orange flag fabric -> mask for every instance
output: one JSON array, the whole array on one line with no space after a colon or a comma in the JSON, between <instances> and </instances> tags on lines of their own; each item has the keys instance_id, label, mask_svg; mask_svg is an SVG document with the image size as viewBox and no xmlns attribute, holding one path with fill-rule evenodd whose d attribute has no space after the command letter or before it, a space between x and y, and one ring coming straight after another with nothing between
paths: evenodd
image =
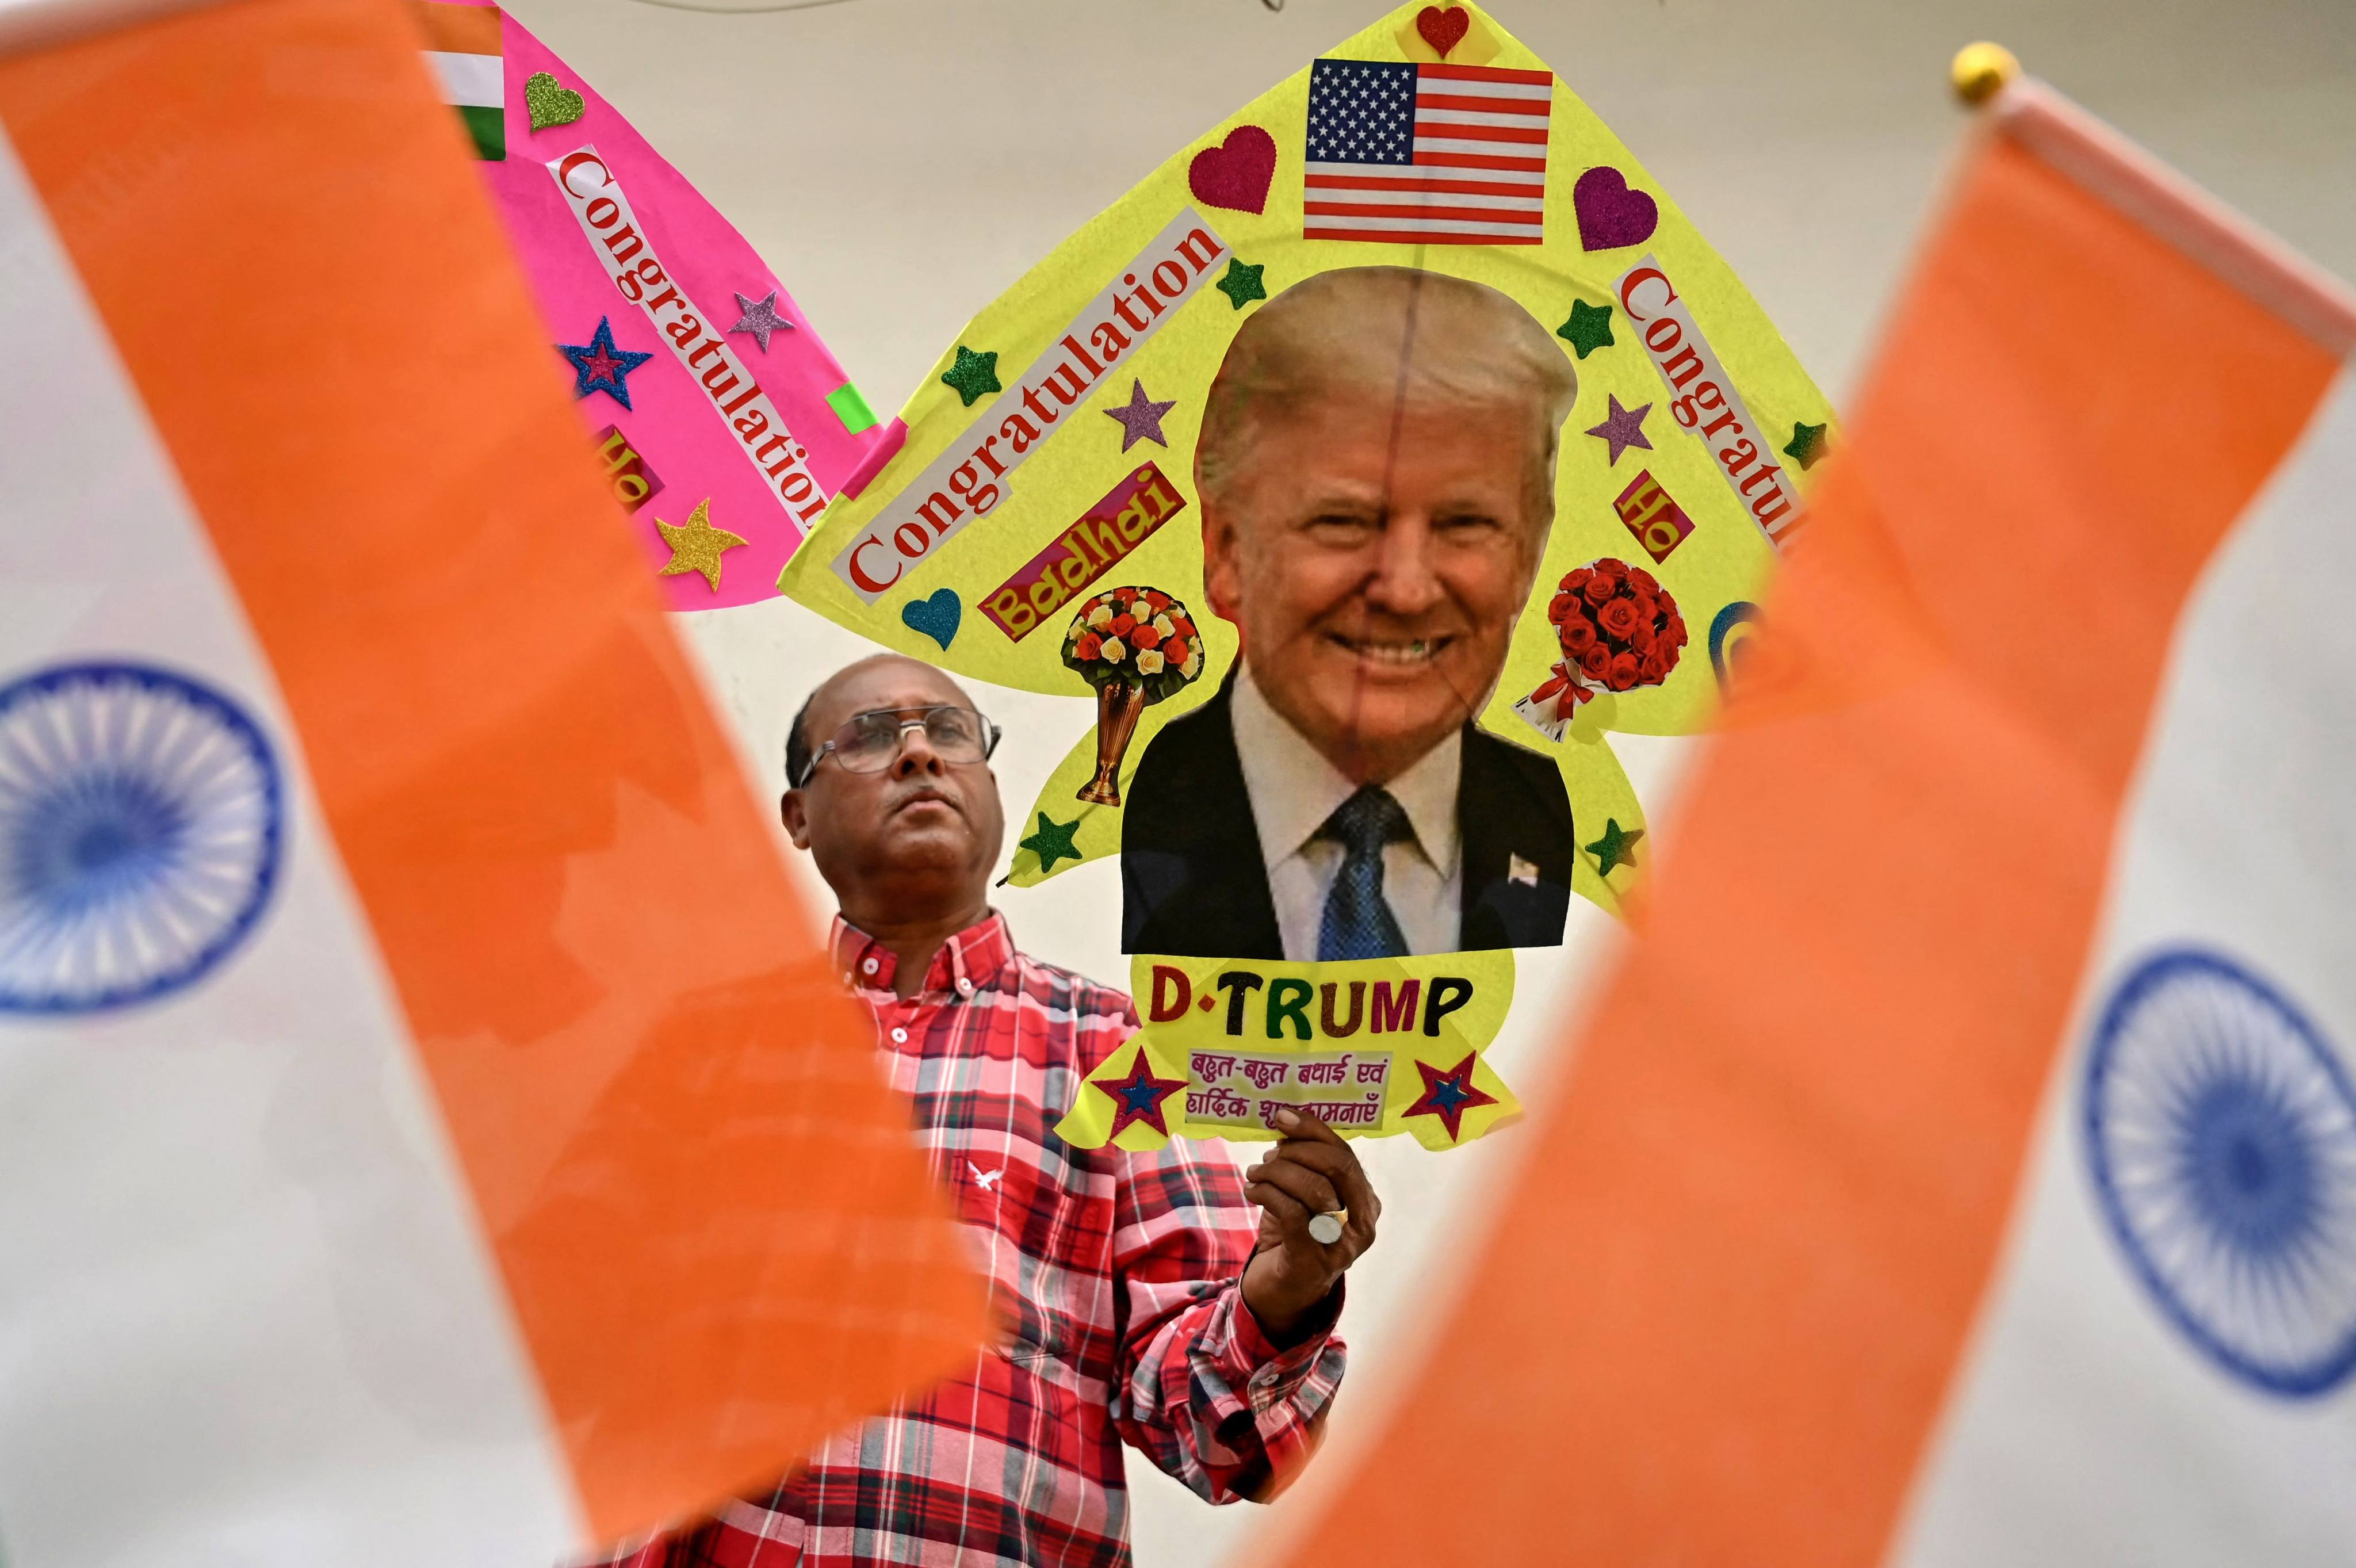
<instances>
[{"instance_id":1,"label":"orange flag fabric","mask_svg":"<svg viewBox=\"0 0 2356 1568\"><path fill-rule=\"evenodd\" d=\"M2356 1543L2356 952L2349 950L2346 757L2356 753L2355 530L2356 394L2342 362L2356 337L2351 297L2040 87L2019 84L1997 106L1948 198L1815 500L1810 538L1781 575L1723 729L1698 764L1626 961L1575 1045L1566 1086L1425 1364L1357 1468L1288 1533L1287 1563L1521 1563L1858 1568L1869 1564L2347 1563Z\"/></svg>"},{"instance_id":2,"label":"orange flag fabric","mask_svg":"<svg viewBox=\"0 0 2356 1568\"><path fill-rule=\"evenodd\" d=\"M985 1302L873 1062L870 1031L822 972L818 933L584 443L558 365L455 124L393 0L244 0L27 48L0 35L0 235L5 235L0 626L0 1552L10 1564L547 1563L780 1475L831 1429L967 1363L985 1331Z\"/></svg>"}]
</instances>

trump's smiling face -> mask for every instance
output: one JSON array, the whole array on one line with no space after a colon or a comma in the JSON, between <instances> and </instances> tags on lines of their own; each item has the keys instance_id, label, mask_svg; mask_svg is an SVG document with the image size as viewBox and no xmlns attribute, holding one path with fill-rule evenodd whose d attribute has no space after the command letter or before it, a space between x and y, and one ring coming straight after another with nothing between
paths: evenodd
<instances>
[{"instance_id":1,"label":"trump's smiling face","mask_svg":"<svg viewBox=\"0 0 2356 1568\"><path fill-rule=\"evenodd\" d=\"M1513 628L1527 598L1543 546L1547 520L1530 515L1531 417L1527 411L1455 402L1401 402L1390 389L1343 388L1258 432L1249 466L1214 510L1206 541L1206 581L1212 603L1241 627L1246 662L1267 702L1343 773L1364 783L1388 781L1467 721L1486 701L1501 674Z\"/></svg>"},{"instance_id":2,"label":"trump's smiling face","mask_svg":"<svg viewBox=\"0 0 2356 1568\"><path fill-rule=\"evenodd\" d=\"M1549 531L1558 431L1576 397L1577 379L1558 344L1511 297L1471 281L1398 267L1362 267L1319 274L1280 295L1240 328L1207 399L1196 458L1210 606L1240 627L1244 663L1269 704L1343 773L1359 783L1387 783L1479 712L1500 679L1513 628L1531 589Z\"/></svg>"}]
</instances>

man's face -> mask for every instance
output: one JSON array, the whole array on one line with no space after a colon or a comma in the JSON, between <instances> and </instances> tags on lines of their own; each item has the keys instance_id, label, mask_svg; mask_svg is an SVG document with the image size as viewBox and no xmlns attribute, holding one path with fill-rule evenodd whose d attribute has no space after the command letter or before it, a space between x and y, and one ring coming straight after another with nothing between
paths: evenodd
<instances>
[{"instance_id":1,"label":"man's face","mask_svg":"<svg viewBox=\"0 0 2356 1568\"><path fill-rule=\"evenodd\" d=\"M1205 577L1212 605L1240 625L1250 672L1269 703L1344 774L1362 782L1387 781L1425 754L1482 706L1501 673L1513 627L1526 599L1543 546L1543 524L1528 511L1533 415L1526 405L1407 403L1384 391L1337 391L1260 433L1222 508L1205 508Z\"/></svg>"},{"instance_id":2,"label":"man's face","mask_svg":"<svg viewBox=\"0 0 2356 1568\"><path fill-rule=\"evenodd\" d=\"M905 731L898 756L880 772L853 773L830 754L821 758L806 785L786 794L781 813L795 844L809 851L849 912L876 898L981 898L1002 839L1003 817L993 775L985 762L949 763L934 751L921 727ZM814 754L854 714L882 710L898 711L912 718L935 706L970 707L970 700L942 672L913 660L889 657L857 665L839 675L815 696L806 721L806 736ZM927 911L910 907L902 916L921 918Z\"/></svg>"}]
</instances>

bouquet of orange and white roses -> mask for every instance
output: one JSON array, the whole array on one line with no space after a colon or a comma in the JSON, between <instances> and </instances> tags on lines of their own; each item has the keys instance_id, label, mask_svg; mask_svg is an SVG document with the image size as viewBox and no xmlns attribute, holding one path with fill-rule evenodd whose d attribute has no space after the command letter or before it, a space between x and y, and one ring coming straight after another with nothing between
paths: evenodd
<instances>
[{"instance_id":1,"label":"bouquet of orange and white roses","mask_svg":"<svg viewBox=\"0 0 2356 1568\"><path fill-rule=\"evenodd\" d=\"M1199 677L1205 662L1200 634L1185 607L1171 596L1153 588L1123 586L1098 593L1081 606L1067 630L1063 660L1096 690L1099 703L1098 769L1076 797L1087 803L1119 805L1119 771L1142 708L1164 699Z\"/></svg>"},{"instance_id":2,"label":"bouquet of orange and white roses","mask_svg":"<svg viewBox=\"0 0 2356 1568\"><path fill-rule=\"evenodd\" d=\"M1200 636L1184 605L1158 589L1123 586L1098 593L1080 607L1066 632L1064 662L1098 690L1111 683L1135 684L1143 690L1147 703L1159 702L1200 676L1204 660Z\"/></svg>"}]
</instances>

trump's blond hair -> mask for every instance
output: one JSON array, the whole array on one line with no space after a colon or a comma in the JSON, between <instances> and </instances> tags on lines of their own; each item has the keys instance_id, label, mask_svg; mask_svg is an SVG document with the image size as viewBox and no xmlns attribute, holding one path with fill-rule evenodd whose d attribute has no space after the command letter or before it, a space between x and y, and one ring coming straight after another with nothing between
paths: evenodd
<instances>
[{"instance_id":1,"label":"trump's blond hair","mask_svg":"<svg viewBox=\"0 0 2356 1568\"><path fill-rule=\"evenodd\" d=\"M1233 339L1207 395L1195 453L1195 483L1206 507L1226 510L1252 466L1262 432L1337 390L1388 392L1403 404L1448 404L1527 419L1530 455L1526 496L1530 522L1543 531L1554 510L1553 477L1561 426L1577 398L1577 377L1571 364L1546 329L1511 296L1480 283L1414 268L1367 266L1322 272L1282 292L1244 322Z\"/></svg>"}]
</instances>

